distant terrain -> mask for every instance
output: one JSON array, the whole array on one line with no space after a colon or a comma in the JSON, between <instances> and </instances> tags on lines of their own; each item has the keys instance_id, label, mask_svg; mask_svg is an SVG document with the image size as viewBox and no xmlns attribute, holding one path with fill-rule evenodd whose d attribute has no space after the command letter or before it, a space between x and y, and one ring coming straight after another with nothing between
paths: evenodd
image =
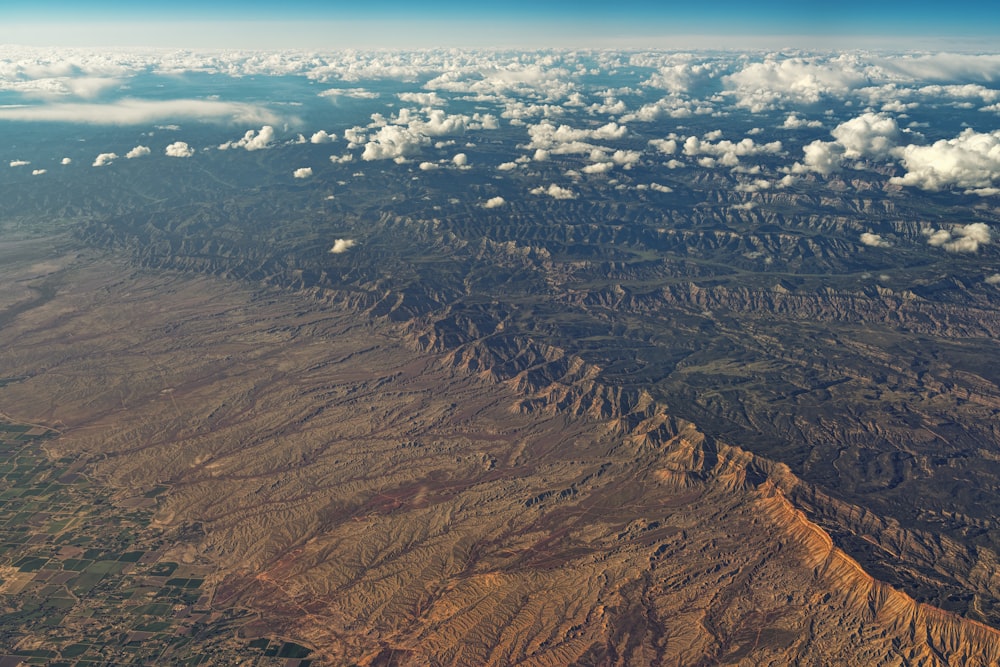
<instances>
[{"instance_id":1,"label":"distant terrain","mask_svg":"<svg viewBox=\"0 0 1000 667\"><path fill-rule=\"evenodd\" d=\"M23 163L0 174L7 195L0 227L0 409L4 454L1 655L73 665L175 660L180 664L636 664L994 664L1000 660L1000 363L1000 270L997 142L995 92L979 77L943 82L946 59L928 75L903 56L870 62L775 55L751 64L721 55L595 54L416 55L393 66L373 58L364 71L292 61L231 79L219 70L180 74L186 96L225 90L256 128L245 132L193 118L182 124L84 125L0 116ZM148 95L167 78L151 67L133 74L131 95ZM782 83L792 74L819 86L812 94ZM63 154L70 161L33 175L27 170ZM276 100L301 100L284 119ZM137 142L158 146L125 158Z\"/></svg>"}]
</instances>

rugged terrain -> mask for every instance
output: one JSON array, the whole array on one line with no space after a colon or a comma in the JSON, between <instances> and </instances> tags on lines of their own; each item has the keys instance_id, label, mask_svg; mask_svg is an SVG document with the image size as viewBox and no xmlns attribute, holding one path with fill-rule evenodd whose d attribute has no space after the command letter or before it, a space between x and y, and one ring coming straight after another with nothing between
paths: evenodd
<instances>
[{"instance_id":1,"label":"rugged terrain","mask_svg":"<svg viewBox=\"0 0 1000 667\"><path fill-rule=\"evenodd\" d=\"M857 291L824 302L787 288L583 289L524 303L497 300L432 309L422 293L410 313L406 294L339 291L280 284L270 288L161 267L151 270L64 239L31 239L5 246L4 283L24 286L9 295L0 340L4 413L61 430L47 446L54 457L78 457L125 502L163 484L154 527L166 531L177 561L211 566L212 607L248 609L241 636L286 636L308 645L328 664L992 664L1000 659L1000 634L975 620L992 621L996 586L990 515L969 475L995 480L988 455L969 462L960 436L973 427L995 442L996 386L974 370L930 365L921 373L887 359L892 340L874 338L877 322L845 318L809 334L833 308L891 313L931 311L943 322L961 313L913 296ZM503 265L535 265L542 276L561 271L545 254L497 242L469 250ZM937 511L934 476L966 483L969 513ZM687 354L659 353L667 333L638 335L669 312L672 337L686 338ZM867 391L902 393L880 414L851 413ZM941 356L958 347L927 317L911 316ZM554 308L588 333L560 347ZM767 344L791 320L799 333L793 345ZM985 417L962 428L927 421L977 413ZM810 344L848 348L851 355L816 357ZM987 328L992 319L972 313L964 326ZM730 384L761 383L755 391L726 392ZM756 304L740 328L734 319L750 301ZM717 435L679 415L697 413ZM753 431L757 436L738 447L739 435Z\"/></svg>"}]
</instances>

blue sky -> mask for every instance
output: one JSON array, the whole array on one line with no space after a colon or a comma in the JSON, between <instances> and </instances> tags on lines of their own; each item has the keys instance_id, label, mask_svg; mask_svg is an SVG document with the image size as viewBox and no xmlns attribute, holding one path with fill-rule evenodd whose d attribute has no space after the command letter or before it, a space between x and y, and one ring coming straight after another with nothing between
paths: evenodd
<instances>
[{"instance_id":1,"label":"blue sky","mask_svg":"<svg viewBox=\"0 0 1000 667\"><path fill-rule=\"evenodd\" d=\"M822 2L775 0L754 1L748 0L621 0L598 2L583 0L512 0L490 3L449 0L418 2L387 0L366 3L311 0L185 0L136 2L132 0L73 1L65 0L5 0L0 7L0 43L88 46L96 45L206 47L304 47L341 46L381 48L443 46L664 46L672 37L681 48L705 35L703 48L739 48L772 39L772 46L810 46L809 36L821 38L817 45L837 47L839 38L848 46L936 48L940 46L988 48L1000 32L1000 3L961 0L933 5L895 0ZM739 37L746 41L711 40L711 36Z\"/></svg>"}]
</instances>

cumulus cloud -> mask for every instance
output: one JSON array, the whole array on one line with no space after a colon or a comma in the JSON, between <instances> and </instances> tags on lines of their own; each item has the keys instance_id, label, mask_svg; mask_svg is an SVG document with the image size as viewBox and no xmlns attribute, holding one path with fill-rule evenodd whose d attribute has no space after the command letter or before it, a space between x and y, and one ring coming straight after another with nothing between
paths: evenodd
<instances>
[{"instance_id":1,"label":"cumulus cloud","mask_svg":"<svg viewBox=\"0 0 1000 667\"><path fill-rule=\"evenodd\" d=\"M151 150L148 146L137 145L125 154L126 159L133 159L141 157L151 155Z\"/></svg>"},{"instance_id":2,"label":"cumulus cloud","mask_svg":"<svg viewBox=\"0 0 1000 667\"><path fill-rule=\"evenodd\" d=\"M511 161L512 162L504 162L497 166L498 171L509 171L517 168L518 164L519 163Z\"/></svg>"},{"instance_id":3,"label":"cumulus cloud","mask_svg":"<svg viewBox=\"0 0 1000 667\"><path fill-rule=\"evenodd\" d=\"M47 171L46 169L35 169L33 170L32 171L32 175L35 176L42 175L48 172Z\"/></svg>"},{"instance_id":4,"label":"cumulus cloud","mask_svg":"<svg viewBox=\"0 0 1000 667\"><path fill-rule=\"evenodd\" d=\"M984 283L992 285L1000 285L1000 273L994 273L984 279Z\"/></svg>"},{"instance_id":5,"label":"cumulus cloud","mask_svg":"<svg viewBox=\"0 0 1000 667\"><path fill-rule=\"evenodd\" d=\"M464 167L468 165L468 156L464 153L457 153L452 159L453 164L459 167Z\"/></svg>"},{"instance_id":6,"label":"cumulus cloud","mask_svg":"<svg viewBox=\"0 0 1000 667\"><path fill-rule=\"evenodd\" d=\"M293 174L294 178L299 179L305 179L310 177L313 175L313 171L311 167L302 167L294 170Z\"/></svg>"},{"instance_id":7,"label":"cumulus cloud","mask_svg":"<svg viewBox=\"0 0 1000 667\"><path fill-rule=\"evenodd\" d=\"M496 196L491 198L484 202L482 206L486 209L490 209L497 208L503 206L506 202L504 198L500 196Z\"/></svg>"},{"instance_id":8,"label":"cumulus cloud","mask_svg":"<svg viewBox=\"0 0 1000 667\"><path fill-rule=\"evenodd\" d=\"M68 165L72 163L72 159L68 157L64 157L60 162L61 165Z\"/></svg>"},{"instance_id":9,"label":"cumulus cloud","mask_svg":"<svg viewBox=\"0 0 1000 667\"><path fill-rule=\"evenodd\" d=\"M831 134L844 148L844 157L851 159L866 157L881 158L887 156L889 152L895 145L899 137L899 129L895 120L883 114L867 113L842 123L832 130Z\"/></svg>"},{"instance_id":10,"label":"cumulus cloud","mask_svg":"<svg viewBox=\"0 0 1000 667\"><path fill-rule=\"evenodd\" d=\"M600 162L592 164L583 167L580 171L587 174L603 174L612 170L615 166L613 162Z\"/></svg>"},{"instance_id":11,"label":"cumulus cloud","mask_svg":"<svg viewBox=\"0 0 1000 667\"><path fill-rule=\"evenodd\" d=\"M353 161L354 156L351 154L346 154L341 156L330 156L330 161L335 164L343 164L348 163Z\"/></svg>"},{"instance_id":12,"label":"cumulus cloud","mask_svg":"<svg viewBox=\"0 0 1000 667\"><path fill-rule=\"evenodd\" d=\"M540 186L530 190L530 193L536 195L546 195L556 199L563 200L574 199L578 196L570 190L553 183L548 186L547 188Z\"/></svg>"},{"instance_id":13,"label":"cumulus cloud","mask_svg":"<svg viewBox=\"0 0 1000 667\"><path fill-rule=\"evenodd\" d=\"M388 125L379 129L366 144L361 158L367 161L385 159L393 159L412 155L432 142L429 137L399 125Z\"/></svg>"},{"instance_id":14,"label":"cumulus cloud","mask_svg":"<svg viewBox=\"0 0 1000 667\"><path fill-rule=\"evenodd\" d=\"M20 160L13 160L9 162L11 168L30 165L30 161Z\"/></svg>"},{"instance_id":15,"label":"cumulus cloud","mask_svg":"<svg viewBox=\"0 0 1000 667\"><path fill-rule=\"evenodd\" d=\"M662 153L668 155L672 155L676 153L678 145L676 139L652 139L648 143Z\"/></svg>"},{"instance_id":16,"label":"cumulus cloud","mask_svg":"<svg viewBox=\"0 0 1000 667\"><path fill-rule=\"evenodd\" d=\"M111 152L99 154L95 159L92 166L97 167L101 167L111 163L114 160L118 158L118 154Z\"/></svg>"},{"instance_id":17,"label":"cumulus cloud","mask_svg":"<svg viewBox=\"0 0 1000 667\"><path fill-rule=\"evenodd\" d=\"M831 60L798 58L780 59L769 57L764 62L750 63L740 70L723 78L729 93L735 96L737 105L757 113L791 102L814 104L827 96L844 94L853 89L869 83L866 74L845 58Z\"/></svg>"},{"instance_id":18,"label":"cumulus cloud","mask_svg":"<svg viewBox=\"0 0 1000 667\"><path fill-rule=\"evenodd\" d=\"M822 122L817 120L807 120L800 117L793 112L787 116L781 127L784 129L791 129L814 128L822 127Z\"/></svg>"},{"instance_id":19,"label":"cumulus cloud","mask_svg":"<svg viewBox=\"0 0 1000 667\"><path fill-rule=\"evenodd\" d=\"M989 133L977 133L969 127L954 139L940 140L930 145L909 145L896 149L895 154L908 172L903 176L890 179L891 183L934 191L950 187L957 187L969 189L984 189L987 194L991 185L1000 180L1000 130Z\"/></svg>"},{"instance_id":20,"label":"cumulus cloud","mask_svg":"<svg viewBox=\"0 0 1000 667\"><path fill-rule=\"evenodd\" d=\"M397 94L397 97L404 102L416 104L427 107L434 106L444 106L447 102L435 92L405 92Z\"/></svg>"},{"instance_id":21,"label":"cumulus cloud","mask_svg":"<svg viewBox=\"0 0 1000 667\"><path fill-rule=\"evenodd\" d=\"M345 252L356 245L356 241L349 239L336 239L333 246L330 248L329 252L333 254L340 254Z\"/></svg>"},{"instance_id":22,"label":"cumulus cloud","mask_svg":"<svg viewBox=\"0 0 1000 667\"><path fill-rule=\"evenodd\" d=\"M671 193L674 191L671 187L653 182L655 183L643 184L639 184L635 186L637 190L649 190L662 193Z\"/></svg>"},{"instance_id":23,"label":"cumulus cloud","mask_svg":"<svg viewBox=\"0 0 1000 667\"><path fill-rule=\"evenodd\" d=\"M428 171L435 170L439 169L439 165L433 162L426 161L419 163L419 169L423 171Z\"/></svg>"},{"instance_id":24,"label":"cumulus cloud","mask_svg":"<svg viewBox=\"0 0 1000 667\"><path fill-rule=\"evenodd\" d=\"M881 235L869 232L860 234L860 242L864 245L874 247L879 247L884 248L891 247L891 243L884 239Z\"/></svg>"},{"instance_id":25,"label":"cumulus cloud","mask_svg":"<svg viewBox=\"0 0 1000 667\"><path fill-rule=\"evenodd\" d=\"M185 142L181 141L177 141L168 145L165 150L165 155L172 157L185 158L192 156L196 151Z\"/></svg>"},{"instance_id":26,"label":"cumulus cloud","mask_svg":"<svg viewBox=\"0 0 1000 667\"><path fill-rule=\"evenodd\" d=\"M269 125L264 125L259 132L254 130L248 130L241 139L234 141L229 141L218 146L220 150L243 148L248 151L254 151L268 148L272 144L275 134L273 127Z\"/></svg>"},{"instance_id":27,"label":"cumulus cloud","mask_svg":"<svg viewBox=\"0 0 1000 667\"><path fill-rule=\"evenodd\" d=\"M884 159L893 154L896 143L901 135L896 120L883 114L868 112L857 117L841 123L830 132L836 140L828 142L817 140L803 147L804 156L802 163L795 163L790 170L793 173L816 172L827 176L841 169L845 159L858 159L869 158Z\"/></svg>"},{"instance_id":28,"label":"cumulus cloud","mask_svg":"<svg viewBox=\"0 0 1000 667\"><path fill-rule=\"evenodd\" d=\"M972 223L967 225L959 225L949 229L927 229L924 233L927 237L928 244L937 247L941 247L947 251L951 252L972 253L978 251L980 246L991 243L991 229L984 223Z\"/></svg>"},{"instance_id":29,"label":"cumulus cloud","mask_svg":"<svg viewBox=\"0 0 1000 667\"><path fill-rule=\"evenodd\" d=\"M367 134L364 128L355 127L345 131L345 136L353 147L364 143L363 160L393 159L397 161L411 156L432 143L432 138L450 135L460 135L470 130L491 130L500 127L495 117L488 114L449 114L439 109L431 109L424 114L408 109L401 109L395 117L387 119L380 114L373 114L369 128L378 128L373 134Z\"/></svg>"},{"instance_id":30,"label":"cumulus cloud","mask_svg":"<svg viewBox=\"0 0 1000 667\"><path fill-rule=\"evenodd\" d=\"M276 122L279 118L267 109L253 104L226 102L210 100L153 100L123 99L106 104L92 103L63 103L9 107L0 107L0 120L79 123L98 125L133 125L148 124L181 118L214 121L250 123L263 122Z\"/></svg>"},{"instance_id":31,"label":"cumulus cloud","mask_svg":"<svg viewBox=\"0 0 1000 667\"><path fill-rule=\"evenodd\" d=\"M733 167L738 166L740 157L767 154L774 154L782 152L782 143L778 141L758 145L753 139L745 138L735 143L728 140L722 140L716 143L702 140L693 136L684 140L683 149L684 154L691 156L705 155L711 157L715 160L709 164L707 160L699 160L699 164L706 166L718 165Z\"/></svg>"},{"instance_id":32,"label":"cumulus cloud","mask_svg":"<svg viewBox=\"0 0 1000 667\"><path fill-rule=\"evenodd\" d=\"M319 130L312 135L310 139L310 143L315 144L324 144L332 142L336 138L335 134L326 132L325 130Z\"/></svg>"}]
</instances>

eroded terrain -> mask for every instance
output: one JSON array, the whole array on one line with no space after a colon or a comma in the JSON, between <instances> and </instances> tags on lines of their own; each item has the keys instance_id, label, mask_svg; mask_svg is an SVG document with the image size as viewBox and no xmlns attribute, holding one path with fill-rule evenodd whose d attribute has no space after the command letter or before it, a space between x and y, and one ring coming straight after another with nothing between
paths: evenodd
<instances>
[{"instance_id":1,"label":"eroded terrain","mask_svg":"<svg viewBox=\"0 0 1000 667\"><path fill-rule=\"evenodd\" d=\"M49 264L5 263L6 281L58 286L49 299L19 313L1 331L2 403L8 414L62 431L44 446L58 461L77 461L108 488L117 506L155 494L151 525L168 545L159 558L204 572L200 586L212 611L239 611L239 623L220 629L234 638L287 638L312 648L316 659L331 664L729 664L881 662L990 664L1000 658L1000 638L994 630L925 605L871 578L793 504L832 507L784 466L705 436L693 424L672 416L648 392L633 396L601 385L599 371L553 347L443 345L433 331L290 292L168 271L153 273L90 251L63 256L38 243L17 248L20 257L50 254ZM991 585L988 563L970 569L982 573L983 589Z\"/></svg>"}]
</instances>

